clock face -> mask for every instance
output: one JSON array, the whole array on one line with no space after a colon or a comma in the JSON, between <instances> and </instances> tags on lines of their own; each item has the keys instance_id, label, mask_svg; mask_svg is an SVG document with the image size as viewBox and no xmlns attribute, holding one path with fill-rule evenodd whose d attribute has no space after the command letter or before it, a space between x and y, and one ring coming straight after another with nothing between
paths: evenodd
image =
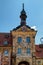
<instances>
[{"instance_id":1,"label":"clock face","mask_svg":"<svg viewBox=\"0 0 43 65\"><path fill-rule=\"evenodd\" d=\"M24 25L22 28L23 33L24 32L26 31L26 27Z\"/></svg>"}]
</instances>

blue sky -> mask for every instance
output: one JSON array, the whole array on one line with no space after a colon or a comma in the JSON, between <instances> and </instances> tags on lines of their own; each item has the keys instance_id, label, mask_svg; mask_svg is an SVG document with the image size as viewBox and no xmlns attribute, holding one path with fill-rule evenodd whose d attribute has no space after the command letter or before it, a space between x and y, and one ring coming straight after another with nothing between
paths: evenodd
<instances>
[{"instance_id":1,"label":"blue sky","mask_svg":"<svg viewBox=\"0 0 43 65\"><path fill-rule=\"evenodd\" d=\"M36 26L37 28L37 33L36 37L35 41L36 39L35 43L37 44L41 43L40 40L41 37L43 37L43 0L0 0L0 32L11 32L9 31L16 27L20 24L20 18L19 18L21 10L22 10L22 4L23 2L25 6L25 10L27 14L27 19L26 22L27 20L27 25L31 26L29 27Z\"/></svg>"}]
</instances>

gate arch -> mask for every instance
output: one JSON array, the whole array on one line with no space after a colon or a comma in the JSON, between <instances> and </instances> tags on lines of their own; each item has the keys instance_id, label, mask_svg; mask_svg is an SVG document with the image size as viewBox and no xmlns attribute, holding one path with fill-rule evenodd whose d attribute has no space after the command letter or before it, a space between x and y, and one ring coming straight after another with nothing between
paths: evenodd
<instances>
[{"instance_id":1,"label":"gate arch","mask_svg":"<svg viewBox=\"0 0 43 65\"><path fill-rule=\"evenodd\" d=\"M19 64L17 65L31 65L26 61L23 61L19 62Z\"/></svg>"}]
</instances>

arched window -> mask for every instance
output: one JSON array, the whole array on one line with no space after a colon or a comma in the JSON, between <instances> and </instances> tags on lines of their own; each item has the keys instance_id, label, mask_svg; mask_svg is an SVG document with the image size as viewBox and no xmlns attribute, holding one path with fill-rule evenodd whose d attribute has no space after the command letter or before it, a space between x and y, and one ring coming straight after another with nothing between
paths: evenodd
<instances>
[{"instance_id":1,"label":"arched window","mask_svg":"<svg viewBox=\"0 0 43 65\"><path fill-rule=\"evenodd\" d=\"M26 37L26 42L29 43L30 43L30 37Z\"/></svg>"},{"instance_id":2,"label":"arched window","mask_svg":"<svg viewBox=\"0 0 43 65\"><path fill-rule=\"evenodd\" d=\"M21 43L22 41L22 37L18 37L18 43Z\"/></svg>"},{"instance_id":3,"label":"arched window","mask_svg":"<svg viewBox=\"0 0 43 65\"><path fill-rule=\"evenodd\" d=\"M5 50L4 52L4 56L8 56L9 54L8 50Z\"/></svg>"}]
</instances>

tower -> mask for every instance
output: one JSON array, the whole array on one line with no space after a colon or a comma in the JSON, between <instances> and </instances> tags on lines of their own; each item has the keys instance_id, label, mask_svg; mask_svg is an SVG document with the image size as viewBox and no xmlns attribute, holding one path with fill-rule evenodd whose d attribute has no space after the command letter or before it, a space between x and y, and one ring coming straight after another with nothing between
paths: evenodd
<instances>
[{"instance_id":1,"label":"tower","mask_svg":"<svg viewBox=\"0 0 43 65\"><path fill-rule=\"evenodd\" d=\"M33 65L34 64L35 65L35 40L36 32L38 32L33 29L30 29L32 28L27 25L26 24L26 20L27 16L25 11L24 8L24 3L23 5L23 9L22 9L20 17L21 19L20 25L13 29L11 33L12 33L12 36L13 40L12 38L13 46L13 52L15 59L13 57L14 65Z\"/></svg>"}]
</instances>

